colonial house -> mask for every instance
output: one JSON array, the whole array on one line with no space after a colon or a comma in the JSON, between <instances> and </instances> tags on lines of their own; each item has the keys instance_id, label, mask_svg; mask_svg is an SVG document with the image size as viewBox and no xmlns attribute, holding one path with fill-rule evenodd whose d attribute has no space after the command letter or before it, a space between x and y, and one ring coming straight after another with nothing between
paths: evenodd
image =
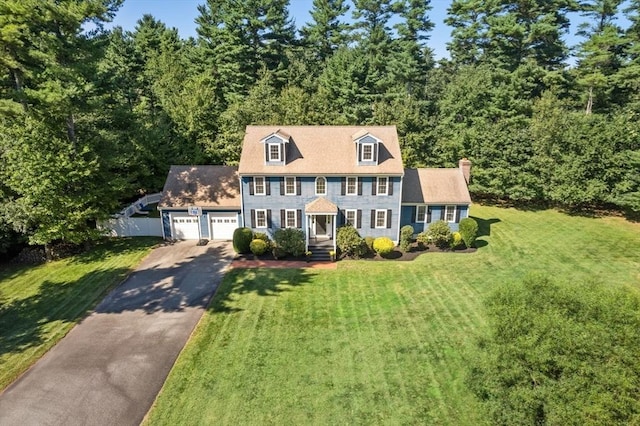
<instances>
[{"instance_id":1,"label":"colonial house","mask_svg":"<svg viewBox=\"0 0 640 426\"><path fill-rule=\"evenodd\" d=\"M307 247L323 242L334 247L337 228L346 224L352 224L363 237L386 236L397 242L401 226L411 224L416 233L423 231L431 222L442 219L449 223L452 230L457 230L460 219L467 217L471 201L467 187L471 164L467 159L461 160L458 168L434 168L404 169L396 126L247 126L239 166L173 166L170 170L159 206L162 214L164 237L174 239L230 239L236 226L245 226L271 235L278 228L298 228L304 230Z\"/></svg>"}]
</instances>

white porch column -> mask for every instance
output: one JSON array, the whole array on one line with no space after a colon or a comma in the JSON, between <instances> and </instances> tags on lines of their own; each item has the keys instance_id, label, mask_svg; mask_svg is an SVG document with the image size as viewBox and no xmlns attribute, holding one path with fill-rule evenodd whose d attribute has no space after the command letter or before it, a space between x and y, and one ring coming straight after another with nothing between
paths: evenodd
<instances>
[{"instance_id":1,"label":"white porch column","mask_svg":"<svg viewBox=\"0 0 640 426\"><path fill-rule=\"evenodd\" d=\"M333 218L333 249L334 253L337 253L337 215L334 215Z\"/></svg>"},{"instance_id":2,"label":"white porch column","mask_svg":"<svg viewBox=\"0 0 640 426\"><path fill-rule=\"evenodd\" d=\"M305 214L305 251L308 251L309 243L309 236L310 230L309 219L309 215Z\"/></svg>"}]
</instances>

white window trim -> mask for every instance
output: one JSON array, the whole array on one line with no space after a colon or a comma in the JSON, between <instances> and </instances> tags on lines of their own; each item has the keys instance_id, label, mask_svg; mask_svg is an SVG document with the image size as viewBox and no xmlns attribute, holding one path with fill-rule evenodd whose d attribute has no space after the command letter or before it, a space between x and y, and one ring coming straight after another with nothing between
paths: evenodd
<instances>
[{"instance_id":1,"label":"white window trim","mask_svg":"<svg viewBox=\"0 0 640 426\"><path fill-rule=\"evenodd\" d=\"M257 229L263 229L268 228L268 223L267 210L265 209L256 209L255 212L255 224ZM259 219L258 220L259 214L260 212L264 214L264 226L260 226Z\"/></svg>"},{"instance_id":2,"label":"white window trim","mask_svg":"<svg viewBox=\"0 0 640 426\"><path fill-rule=\"evenodd\" d=\"M327 195L328 187L327 189L328 183L326 177L322 176L317 176L315 182L315 194L316 196ZM324 192L322 193L318 192L318 180L320 179L324 179Z\"/></svg>"},{"instance_id":3,"label":"white window trim","mask_svg":"<svg viewBox=\"0 0 640 426\"><path fill-rule=\"evenodd\" d=\"M278 162L282 161L281 143L268 143L268 161L271 162ZM272 146L277 146L278 150L278 154L277 159L273 159L272 156L272 152L271 150Z\"/></svg>"},{"instance_id":4,"label":"white window trim","mask_svg":"<svg viewBox=\"0 0 640 426\"><path fill-rule=\"evenodd\" d=\"M297 189L296 185L297 185L296 177L286 176L285 175L284 181L284 183L283 181L285 187L284 190L284 194L288 196L295 195L297 195ZM288 192L287 187L288 189L287 183L287 179L293 179L293 192L291 193Z\"/></svg>"},{"instance_id":5,"label":"white window trim","mask_svg":"<svg viewBox=\"0 0 640 426\"><path fill-rule=\"evenodd\" d=\"M345 224L346 224L350 223L348 219L349 213L353 213L353 223L350 224L355 228L357 227L357 209L346 209L345 212Z\"/></svg>"},{"instance_id":6,"label":"white window trim","mask_svg":"<svg viewBox=\"0 0 640 426\"><path fill-rule=\"evenodd\" d=\"M361 161L374 161L375 156L374 154L375 144L373 143L362 143L361 146ZM371 154L370 158L365 158L365 147L371 147Z\"/></svg>"},{"instance_id":7,"label":"white window trim","mask_svg":"<svg viewBox=\"0 0 640 426\"><path fill-rule=\"evenodd\" d=\"M357 195L358 195L358 177L346 177L346 181L345 186L346 184L345 193L345 194L350 196ZM354 188L354 192L352 193L349 192L349 179L354 179L355 181Z\"/></svg>"},{"instance_id":8,"label":"white window trim","mask_svg":"<svg viewBox=\"0 0 640 426\"><path fill-rule=\"evenodd\" d=\"M386 229L387 227L387 210L385 209L376 209L375 212L375 229ZM379 213L383 213L384 217L384 221L382 226L378 226L378 217Z\"/></svg>"},{"instance_id":9,"label":"white window trim","mask_svg":"<svg viewBox=\"0 0 640 426\"><path fill-rule=\"evenodd\" d=\"M445 211L444 218L445 216L445 221L449 223L455 223L456 213L456 209L458 208L454 205L446 205L445 207ZM452 209L452 216L451 220L448 220L447 218L449 211L449 209Z\"/></svg>"},{"instance_id":10,"label":"white window trim","mask_svg":"<svg viewBox=\"0 0 640 426\"><path fill-rule=\"evenodd\" d=\"M389 191L389 178L387 177L377 177L376 182L376 195L388 195ZM384 192L380 192L380 181L381 179L385 179L386 181L385 190Z\"/></svg>"},{"instance_id":11,"label":"white window trim","mask_svg":"<svg viewBox=\"0 0 640 426\"><path fill-rule=\"evenodd\" d=\"M254 195L266 195L266 178L263 176L257 176L259 177L254 177L253 181L254 189ZM258 192L258 187L257 182L259 179L262 180L262 192Z\"/></svg>"},{"instance_id":12,"label":"white window trim","mask_svg":"<svg viewBox=\"0 0 640 426\"><path fill-rule=\"evenodd\" d=\"M297 218L297 210L293 209L286 209L285 212L285 228L296 228L298 227ZM289 226L289 213L293 213L293 226Z\"/></svg>"},{"instance_id":13,"label":"white window trim","mask_svg":"<svg viewBox=\"0 0 640 426\"><path fill-rule=\"evenodd\" d=\"M417 205L416 208L416 223L426 223L427 217L427 206L425 205ZM424 209L423 214L422 220L421 221L419 217L420 215L420 209Z\"/></svg>"}]
</instances>

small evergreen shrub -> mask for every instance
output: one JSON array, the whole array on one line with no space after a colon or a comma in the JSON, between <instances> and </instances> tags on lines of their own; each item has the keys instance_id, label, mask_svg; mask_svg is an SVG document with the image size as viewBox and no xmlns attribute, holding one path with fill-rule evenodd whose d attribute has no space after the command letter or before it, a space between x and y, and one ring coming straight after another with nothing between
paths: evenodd
<instances>
[{"instance_id":1,"label":"small evergreen shrub","mask_svg":"<svg viewBox=\"0 0 640 426\"><path fill-rule=\"evenodd\" d=\"M255 239L251 241L250 246L250 250L254 255L258 256L262 255L267 251L268 247L267 243L264 240L260 239Z\"/></svg>"},{"instance_id":2,"label":"small evergreen shrub","mask_svg":"<svg viewBox=\"0 0 640 426\"><path fill-rule=\"evenodd\" d=\"M454 232L453 234L452 232L451 244L451 248L456 249L462 247L464 243L461 235L460 232Z\"/></svg>"},{"instance_id":3,"label":"small evergreen shrub","mask_svg":"<svg viewBox=\"0 0 640 426\"><path fill-rule=\"evenodd\" d=\"M295 228L282 228L275 231L274 238L276 244L283 252L297 257L302 256L305 252L305 236L302 230Z\"/></svg>"},{"instance_id":4,"label":"small evergreen shrub","mask_svg":"<svg viewBox=\"0 0 640 426\"><path fill-rule=\"evenodd\" d=\"M374 240L373 245L374 249L380 256L384 256L389 254L393 251L395 246L393 242L390 238L386 237L379 237Z\"/></svg>"},{"instance_id":5,"label":"small evergreen shrub","mask_svg":"<svg viewBox=\"0 0 640 426\"><path fill-rule=\"evenodd\" d=\"M427 232L422 232L417 235L416 240L417 242L422 244L427 245L431 242L429 236Z\"/></svg>"},{"instance_id":6,"label":"small evergreen shrub","mask_svg":"<svg viewBox=\"0 0 640 426\"><path fill-rule=\"evenodd\" d=\"M352 225L347 225L339 228L338 227L336 241L337 246L342 254L348 256L358 258L363 256L366 252L366 246L364 241L360 236L357 230Z\"/></svg>"},{"instance_id":7,"label":"small evergreen shrub","mask_svg":"<svg viewBox=\"0 0 640 426\"><path fill-rule=\"evenodd\" d=\"M464 242L466 247L470 248L474 246L478 231L479 228L477 222L473 219L468 217L460 220L459 227L459 231Z\"/></svg>"},{"instance_id":8,"label":"small evergreen shrub","mask_svg":"<svg viewBox=\"0 0 640 426\"><path fill-rule=\"evenodd\" d=\"M253 240L258 239L264 241L266 244L268 250L271 246L271 241L269 237L266 233L260 232L255 232L253 238L255 239Z\"/></svg>"},{"instance_id":9,"label":"small evergreen shrub","mask_svg":"<svg viewBox=\"0 0 640 426\"><path fill-rule=\"evenodd\" d=\"M374 254L375 252L374 247L373 249L373 244L375 240L375 238L369 236L364 238L365 244L370 254Z\"/></svg>"},{"instance_id":10,"label":"small evergreen shrub","mask_svg":"<svg viewBox=\"0 0 640 426\"><path fill-rule=\"evenodd\" d=\"M272 254L274 258L276 260L285 256L286 256L286 252L276 245L272 244Z\"/></svg>"},{"instance_id":11,"label":"small evergreen shrub","mask_svg":"<svg viewBox=\"0 0 640 426\"><path fill-rule=\"evenodd\" d=\"M414 229L411 225L406 225L401 228L400 233L400 247L402 251L407 252L409 251L413 239Z\"/></svg>"},{"instance_id":12,"label":"small evergreen shrub","mask_svg":"<svg viewBox=\"0 0 640 426\"><path fill-rule=\"evenodd\" d=\"M245 254L250 252L250 244L253 239L253 233L251 229L246 227L236 228L233 235L233 248L235 252L241 254Z\"/></svg>"},{"instance_id":13,"label":"small evergreen shrub","mask_svg":"<svg viewBox=\"0 0 640 426\"><path fill-rule=\"evenodd\" d=\"M427 231L427 235L436 246L441 249L445 249L450 247L451 239L451 231L447 223L443 220L439 220L430 224Z\"/></svg>"}]
</instances>

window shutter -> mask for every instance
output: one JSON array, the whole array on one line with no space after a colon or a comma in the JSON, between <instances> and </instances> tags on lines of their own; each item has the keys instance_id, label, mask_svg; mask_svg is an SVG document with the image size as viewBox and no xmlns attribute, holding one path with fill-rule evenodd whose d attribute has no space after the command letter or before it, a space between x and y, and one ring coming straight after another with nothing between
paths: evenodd
<instances>
[{"instance_id":1,"label":"window shutter","mask_svg":"<svg viewBox=\"0 0 640 426\"><path fill-rule=\"evenodd\" d=\"M286 213L284 209L281 209L280 211L280 215L281 221L280 226L281 228L285 228L286 226Z\"/></svg>"},{"instance_id":2,"label":"window shutter","mask_svg":"<svg viewBox=\"0 0 640 426\"><path fill-rule=\"evenodd\" d=\"M255 178L251 177L249 179L249 193L250 195L254 195L254 179Z\"/></svg>"},{"instance_id":3,"label":"window shutter","mask_svg":"<svg viewBox=\"0 0 640 426\"><path fill-rule=\"evenodd\" d=\"M302 228L302 211L303 210L299 209L297 211L297 226L298 228Z\"/></svg>"},{"instance_id":4,"label":"window shutter","mask_svg":"<svg viewBox=\"0 0 640 426\"><path fill-rule=\"evenodd\" d=\"M266 195L271 195L270 186L270 179L267 177L264 178L265 184L265 189Z\"/></svg>"},{"instance_id":5,"label":"window shutter","mask_svg":"<svg viewBox=\"0 0 640 426\"><path fill-rule=\"evenodd\" d=\"M265 162L269 162L269 151L268 144L266 143L264 143L265 153Z\"/></svg>"},{"instance_id":6,"label":"window shutter","mask_svg":"<svg viewBox=\"0 0 640 426\"><path fill-rule=\"evenodd\" d=\"M432 213L432 208L431 206L427 206L426 221L427 223L431 223Z\"/></svg>"},{"instance_id":7,"label":"window shutter","mask_svg":"<svg viewBox=\"0 0 640 426\"><path fill-rule=\"evenodd\" d=\"M373 153L373 161L377 163L378 159L379 142L374 144Z\"/></svg>"},{"instance_id":8,"label":"window shutter","mask_svg":"<svg viewBox=\"0 0 640 426\"><path fill-rule=\"evenodd\" d=\"M339 214L337 218L338 221L336 225L338 226L345 225L346 223L346 210L342 209L340 211L339 209Z\"/></svg>"},{"instance_id":9,"label":"window shutter","mask_svg":"<svg viewBox=\"0 0 640 426\"><path fill-rule=\"evenodd\" d=\"M271 209L268 209L267 212L267 227L270 228L272 227L272 213Z\"/></svg>"},{"instance_id":10,"label":"window shutter","mask_svg":"<svg viewBox=\"0 0 640 426\"><path fill-rule=\"evenodd\" d=\"M388 188L388 194L389 196L393 195L393 180L390 176L387 180Z\"/></svg>"},{"instance_id":11,"label":"window shutter","mask_svg":"<svg viewBox=\"0 0 640 426\"><path fill-rule=\"evenodd\" d=\"M280 179L280 195L284 195L285 193L285 179L286 178L282 177Z\"/></svg>"},{"instance_id":12,"label":"window shutter","mask_svg":"<svg viewBox=\"0 0 640 426\"><path fill-rule=\"evenodd\" d=\"M417 223L418 210L420 206L416 206L413 212L412 217L412 223Z\"/></svg>"},{"instance_id":13,"label":"window shutter","mask_svg":"<svg viewBox=\"0 0 640 426\"><path fill-rule=\"evenodd\" d=\"M301 182L300 178L296 178L296 193L297 195L301 195Z\"/></svg>"},{"instance_id":14,"label":"window shutter","mask_svg":"<svg viewBox=\"0 0 640 426\"><path fill-rule=\"evenodd\" d=\"M440 220L444 220L445 216L445 212L446 206L441 206L440 215Z\"/></svg>"},{"instance_id":15,"label":"window shutter","mask_svg":"<svg viewBox=\"0 0 640 426\"><path fill-rule=\"evenodd\" d=\"M357 179L358 187L358 195L362 195L362 179L360 178L355 178Z\"/></svg>"},{"instance_id":16,"label":"window shutter","mask_svg":"<svg viewBox=\"0 0 640 426\"><path fill-rule=\"evenodd\" d=\"M250 212L251 219L250 217L251 227L254 228L255 228L255 220L256 216L255 209L251 209Z\"/></svg>"},{"instance_id":17,"label":"window shutter","mask_svg":"<svg viewBox=\"0 0 640 426\"><path fill-rule=\"evenodd\" d=\"M362 226L362 211L363 210L359 209L357 211L357 223L356 228L360 229Z\"/></svg>"},{"instance_id":18,"label":"window shutter","mask_svg":"<svg viewBox=\"0 0 640 426\"><path fill-rule=\"evenodd\" d=\"M389 209L387 211L387 228L391 228L392 222L392 211L393 210Z\"/></svg>"},{"instance_id":19,"label":"window shutter","mask_svg":"<svg viewBox=\"0 0 640 426\"><path fill-rule=\"evenodd\" d=\"M372 195L377 195L377 178L372 178Z\"/></svg>"},{"instance_id":20,"label":"window shutter","mask_svg":"<svg viewBox=\"0 0 640 426\"><path fill-rule=\"evenodd\" d=\"M456 206L455 222L458 223L460 222L460 206Z\"/></svg>"},{"instance_id":21,"label":"window shutter","mask_svg":"<svg viewBox=\"0 0 640 426\"><path fill-rule=\"evenodd\" d=\"M345 177L344 176L341 180L341 195L346 195L346 184L347 178Z\"/></svg>"},{"instance_id":22,"label":"window shutter","mask_svg":"<svg viewBox=\"0 0 640 426\"><path fill-rule=\"evenodd\" d=\"M372 209L371 212L371 229L374 229L375 227L375 217L376 211Z\"/></svg>"}]
</instances>

